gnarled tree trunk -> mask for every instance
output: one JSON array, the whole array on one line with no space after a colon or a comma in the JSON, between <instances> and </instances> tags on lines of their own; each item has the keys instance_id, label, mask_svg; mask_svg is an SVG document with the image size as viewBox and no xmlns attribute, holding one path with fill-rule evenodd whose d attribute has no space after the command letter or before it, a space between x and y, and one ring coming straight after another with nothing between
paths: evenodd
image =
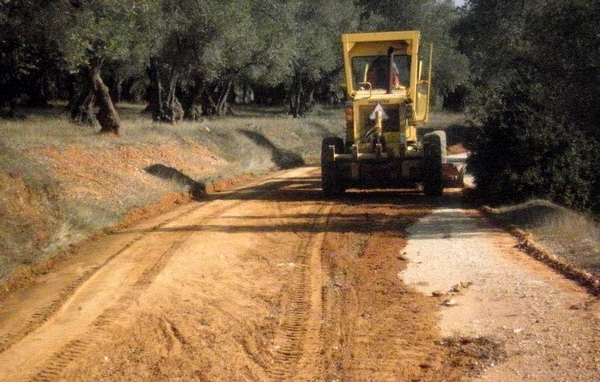
<instances>
[{"instance_id":1,"label":"gnarled tree trunk","mask_svg":"<svg viewBox=\"0 0 600 382\"><path fill-rule=\"evenodd\" d=\"M97 100L97 104L99 107L96 117L101 127L100 133L111 133L119 136L120 123L118 114L114 106L110 96L108 87L104 84L100 74L100 67L94 67L91 71L93 89Z\"/></svg>"},{"instance_id":2,"label":"gnarled tree trunk","mask_svg":"<svg viewBox=\"0 0 600 382\"><path fill-rule=\"evenodd\" d=\"M233 80L228 80L224 85L219 95L219 99L217 105L217 115L222 116L226 114L230 107L229 100L230 94L233 84Z\"/></svg>"},{"instance_id":3,"label":"gnarled tree trunk","mask_svg":"<svg viewBox=\"0 0 600 382\"><path fill-rule=\"evenodd\" d=\"M80 89L71 107L71 116L72 120L78 123L82 123L93 124L95 118L101 126L100 133L111 133L119 136L120 123L118 114L113 104L110 96L108 87L103 83L100 72L100 65L92 67L86 67L82 69ZM98 111L94 116L93 109L96 104L99 108Z\"/></svg>"},{"instance_id":4,"label":"gnarled tree trunk","mask_svg":"<svg viewBox=\"0 0 600 382\"><path fill-rule=\"evenodd\" d=\"M184 117L186 119L195 121L201 118L203 111L201 100L202 93L204 92L205 86L205 81L201 77L196 75L194 78L194 86L189 87L182 98L183 103Z\"/></svg>"},{"instance_id":5,"label":"gnarled tree trunk","mask_svg":"<svg viewBox=\"0 0 600 382\"><path fill-rule=\"evenodd\" d=\"M146 70L150 83L147 89L146 99L148 103L146 110L151 112L153 121L160 121L164 112L162 108L163 89L157 59L152 57Z\"/></svg>"},{"instance_id":6,"label":"gnarled tree trunk","mask_svg":"<svg viewBox=\"0 0 600 382\"><path fill-rule=\"evenodd\" d=\"M305 113L311 109L314 102L314 96L315 86L307 80L302 78L302 75L296 74L290 90L289 103L289 112L294 118L303 117Z\"/></svg>"}]
</instances>

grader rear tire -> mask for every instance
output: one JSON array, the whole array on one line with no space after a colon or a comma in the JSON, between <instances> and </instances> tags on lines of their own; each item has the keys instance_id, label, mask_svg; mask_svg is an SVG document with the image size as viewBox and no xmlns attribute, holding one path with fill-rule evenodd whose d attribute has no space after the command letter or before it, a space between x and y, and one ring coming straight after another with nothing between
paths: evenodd
<instances>
[{"instance_id":1,"label":"grader rear tire","mask_svg":"<svg viewBox=\"0 0 600 382\"><path fill-rule=\"evenodd\" d=\"M446 136L445 132L440 130L424 135L424 142L423 146L424 150L424 177L423 182L424 194L427 196L442 196L444 188L442 164L445 162Z\"/></svg>"},{"instance_id":2,"label":"grader rear tire","mask_svg":"<svg viewBox=\"0 0 600 382\"><path fill-rule=\"evenodd\" d=\"M345 188L342 177L336 164L330 154L330 146L334 146L336 153L341 153L344 147L342 138L333 137L323 138L321 150L321 181L323 194L327 197L333 197L341 195L345 192Z\"/></svg>"}]
</instances>

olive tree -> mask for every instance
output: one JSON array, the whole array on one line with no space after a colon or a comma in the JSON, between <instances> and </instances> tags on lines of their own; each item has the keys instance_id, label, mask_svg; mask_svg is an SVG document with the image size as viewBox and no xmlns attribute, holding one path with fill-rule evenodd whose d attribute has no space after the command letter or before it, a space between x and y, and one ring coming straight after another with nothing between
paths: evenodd
<instances>
[{"instance_id":1,"label":"olive tree","mask_svg":"<svg viewBox=\"0 0 600 382\"><path fill-rule=\"evenodd\" d=\"M0 107L5 111L4 115L13 116L18 105L23 104L36 107L47 106L50 79L54 71L62 65L62 57L58 51L56 42L45 31L51 28L53 21L46 13L48 2L41 2L29 0L1 0L0 5L0 78Z\"/></svg>"},{"instance_id":2,"label":"olive tree","mask_svg":"<svg viewBox=\"0 0 600 382\"><path fill-rule=\"evenodd\" d=\"M358 13L353 1L347 0L342 1L326 0L320 0L312 3L310 7L303 6L302 2L296 2L294 22L290 28L290 34L295 37L296 52L291 63L291 76L287 83L289 90L289 103L290 113L295 117L301 116L314 101L314 93L318 88L331 82L342 70L340 34L352 32L358 30Z\"/></svg>"},{"instance_id":3,"label":"olive tree","mask_svg":"<svg viewBox=\"0 0 600 382\"><path fill-rule=\"evenodd\" d=\"M77 72L79 80L77 94L71 103L71 116L74 121L90 123L95 119L100 123L102 133L119 134L120 123L118 115L102 76L102 70L105 65L121 61L128 61L137 55L131 52L143 52L144 40L139 28L139 21L154 5L154 1L119 0L121 1L101 0L77 1L73 0L68 2L52 2L48 8L48 14L56 16L55 20L61 20L54 25L53 34L71 71ZM96 105L100 109L94 114L93 109Z\"/></svg>"}]
</instances>

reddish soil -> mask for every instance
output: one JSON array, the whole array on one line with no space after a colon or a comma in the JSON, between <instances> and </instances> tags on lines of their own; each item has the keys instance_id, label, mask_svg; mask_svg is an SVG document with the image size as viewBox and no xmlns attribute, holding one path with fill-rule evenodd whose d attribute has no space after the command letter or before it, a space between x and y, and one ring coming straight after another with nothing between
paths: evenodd
<instances>
[{"instance_id":1,"label":"reddish soil","mask_svg":"<svg viewBox=\"0 0 600 382\"><path fill-rule=\"evenodd\" d=\"M0 311L0 380L13 381L87 380L312 381L459 381L475 373L501 353L497 345L483 340L444 340L437 329L439 300L422 294L404 284L397 274L407 265L401 254L405 243L405 228L436 207L422 196L405 192L357 194L338 201L325 201L320 197L318 169L303 168L280 173L266 180L235 191L211 195L202 200L184 203L157 217L117 229L78 247L74 254L30 285L7 296Z\"/></svg>"}]
</instances>

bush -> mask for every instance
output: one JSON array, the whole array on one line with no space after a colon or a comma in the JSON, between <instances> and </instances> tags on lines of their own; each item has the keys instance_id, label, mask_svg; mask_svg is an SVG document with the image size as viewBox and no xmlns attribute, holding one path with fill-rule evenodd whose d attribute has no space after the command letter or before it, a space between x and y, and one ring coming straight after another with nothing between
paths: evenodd
<instances>
[{"instance_id":1,"label":"bush","mask_svg":"<svg viewBox=\"0 0 600 382\"><path fill-rule=\"evenodd\" d=\"M535 83L524 80L527 76L520 75L501 89L484 107L482 123L478 128L474 138L470 145L472 152L470 164L475 176L477 185L482 194L493 204L523 201L530 198L544 198L552 200L560 204L582 210L598 210L598 175L595 170L600 167L599 143L585 134L568 121L549 110Z\"/></svg>"}]
</instances>

